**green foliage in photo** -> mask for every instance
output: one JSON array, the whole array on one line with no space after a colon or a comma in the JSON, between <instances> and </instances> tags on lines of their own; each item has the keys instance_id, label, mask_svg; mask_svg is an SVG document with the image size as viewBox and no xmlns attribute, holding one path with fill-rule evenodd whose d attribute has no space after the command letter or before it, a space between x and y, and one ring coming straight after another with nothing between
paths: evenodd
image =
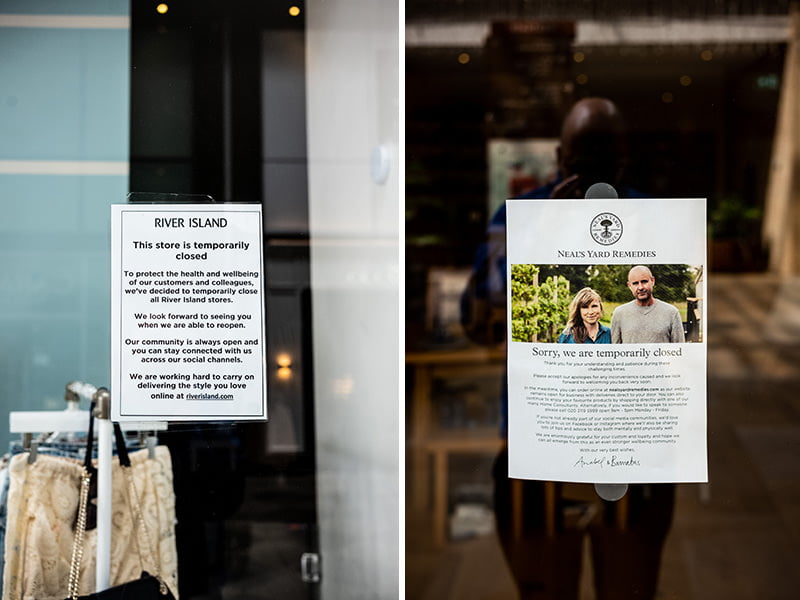
<instances>
[{"instance_id":1,"label":"green foliage in photo","mask_svg":"<svg viewBox=\"0 0 800 600\"><path fill-rule=\"evenodd\" d=\"M648 265L655 279L654 296L659 299L669 303L685 302L687 297L693 297L695 293L694 289L695 273L688 265L680 264L657 264ZM633 297L631 292L627 285L628 272L635 265L593 265L588 268L588 285L599 293L604 302L614 302L623 303L631 301Z\"/></svg>"},{"instance_id":2,"label":"green foliage in photo","mask_svg":"<svg viewBox=\"0 0 800 600\"><path fill-rule=\"evenodd\" d=\"M548 277L539 283L540 268L534 265L516 264L511 266L511 331L512 341L531 342L555 342L568 318L568 308L571 300L569 280L561 276Z\"/></svg>"}]
</instances>

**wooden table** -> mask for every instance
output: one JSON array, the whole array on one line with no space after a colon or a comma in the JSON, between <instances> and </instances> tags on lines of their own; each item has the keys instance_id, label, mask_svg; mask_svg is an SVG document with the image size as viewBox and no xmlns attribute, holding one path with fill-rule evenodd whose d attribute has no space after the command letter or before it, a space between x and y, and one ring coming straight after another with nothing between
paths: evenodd
<instances>
[{"instance_id":1,"label":"wooden table","mask_svg":"<svg viewBox=\"0 0 800 600\"><path fill-rule=\"evenodd\" d=\"M451 430L438 429L433 407L433 382L437 379L472 377L496 377L498 381L497 393L500 394L500 383L505 373L505 348L470 347L448 351L411 352L406 354L406 365L413 369L411 424L408 440L411 456L412 507L416 510L432 509L434 544L442 546L447 540L448 494L448 463L450 455L456 453L496 454L504 443L497 427L468 428ZM556 535L557 510L556 483L545 481L545 531L548 536ZM515 539L521 537L522 510L521 481L512 481L512 528ZM628 500L626 495L616 506L618 527L625 529L627 521ZM432 478L433 492L429 486ZM588 489L590 485L585 484L581 486Z\"/></svg>"},{"instance_id":2,"label":"wooden table","mask_svg":"<svg viewBox=\"0 0 800 600\"><path fill-rule=\"evenodd\" d=\"M470 346L462 349L406 353L406 364L413 369L411 408L411 424L408 441L411 452L411 463L412 507L417 510L423 510L430 505L431 495L429 475L432 475L433 485L432 507L433 511L433 533L435 544L444 544L447 538L448 490L448 460L451 453L476 453L493 454L498 452L503 443L498 426L456 429L443 431L438 428L432 404L433 383L435 379L496 377L498 398L500 393L500 384L505 371L505 349L501 347L493 348Z\"/></svg>"}]
</instances>

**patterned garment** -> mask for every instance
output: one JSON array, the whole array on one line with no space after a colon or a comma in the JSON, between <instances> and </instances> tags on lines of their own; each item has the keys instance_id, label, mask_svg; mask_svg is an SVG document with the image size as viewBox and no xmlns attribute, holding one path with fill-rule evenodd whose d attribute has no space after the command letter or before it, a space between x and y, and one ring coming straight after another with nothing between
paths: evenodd
<instances>
[{"instance_id":1,"label":"patterned garment","mask_svg":"<svg viewBox=\"0 0 800 600\"><path fill-rule=\"evenodd\" d=\"M73 523L77 513L82 465L80 461L68 458L40 455L33 464L28 464L28 453L13 456L9 465L8 516L5 544L5 559L2 600L63 600L67 594L73 539ZM139 578L142 569L161 576L177 599L178 593L175 529L175 500L170 452L165 446L157 446L154 458L150 460L148 449L130 453L133 487L129 485L116 456L112 465L112 508L110 582L112 586ZM86 532L78 593L84 595L95 591L97 533L95 529ZM129 500L129 487L135 489L134 511ZM145 524L145 528L139 527L139 510Z\"/></svg>"}]
</instances>

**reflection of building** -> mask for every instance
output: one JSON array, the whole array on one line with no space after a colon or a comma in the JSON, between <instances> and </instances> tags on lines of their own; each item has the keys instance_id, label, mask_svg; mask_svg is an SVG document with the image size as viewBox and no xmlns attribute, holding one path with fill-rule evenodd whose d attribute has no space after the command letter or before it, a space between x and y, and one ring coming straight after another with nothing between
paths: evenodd
<instances>
[{"instance_id":1,"label":"reflection of building","mask_svg":"<svg viewBox=\"0 0 800 600\"><path fill-rule=\"evenodd\" d=\"M661 3L621 3L610 0L487 3L483 1L408 0L406 6L406 90L407 208L406 295L409 371L416 372L417 323L429 269L467 267L496 206L490 142L558 138L562 116L573 99L594 95L609 96L621 107L628 123L630 156L626 172L628 185L656 197L707 197L714 238L708 247L711 271L758 271L766 266L761 231L780 93L797 96L789 76L782 74L789 36L789 1L736 3L707 0ZM709 374L713 378L710 419L718 433L730 425L732 446L717 438L717 468L712 496L727 507L723 516L709 499L708 488L680 490L680 517L672 527L678 546L667 549L662 594L693 598L730 598L742 589L773 589L773 581L789 598L796 589L795 577L778 568L782 558L772 548L795 540L783 530L755 525L757 536L723 523L729 507L745 502L737 467L719 480L733 456L756 466L744 494L769 494L755 479L773 482L767 440L787 425L783 411L757 431L749 429L751 399L757 398L759 407L779 407L792 399L767 381L772 373L797 377L791 352L785 355L763 341L757 319L750 318L772 306L772 293L753 282L739 286L735 276L720 276L726 286L714 290L714 315L711 322ZM467 589L473 597L516 598L514 587L500 576L489 582L465 568L449 568L452 563L492 565L501 576L505 565L491 534L472 546L451 544L441 562L434 563L425 540L441 539L441 527L433 527L412 507L407 514L407 591L418 598L435 589L438 598L462 597ZM415 481L450 482L450 490L438 490L438 508L446 504L455 519L463 506L454 481L469 474L473 485L484 465L480 456L451 458L449 474L435 469L422 474L409 470L410 498L416 498ZM749 547L737 559L737 577L728 581L711 557L733 553L726 540ZM766 232L788 237L788 223L796 222L790 195ZM707 294L704 272L696 280L693 316L700 317ZM758 523L766 512L742 506L736 519ZM799 121L792 116L780 130L790 147ZM684 583L684 568L692 581L721 582L717 591ZM746 389L755 373L763 373L765 389ZM797 485L796 469L781 478L781 485ZM787 509L796 510L796 503L788 499L770 518ZM697 548L689 562L682 558L687 547ZM724 401L725 420L712 410ZM775 454L784 456L786 445L775 443ZM796 99L784 103L787 113L799 104ZM560 28L562 40L547 36ZM461 400L475 401L473 390ZM489 390L485 402L498 398ZM484 469L482 483L492 483ZM730 408L741 410L739 421Z\"/></svg>"},{"instance_id":2,"label":"reflection of building","mask_svg":"<svg viewBox=\"0 0 800 600\"><path fill-rule=\"evenodd\" d=\"M750 4L747 8L717 3L673 3L653 14L636 7L597 0L586 3L539 2L536 7L508 4L504 8L468 1L459 4L458 13L444 3L413 2L406 5L406 137L407 159L406 200L406 277L409 342L422 327L428 268L469 266L476 246L482 241L488 219L502 201L500 187L508 184L508 161L499 176L498 143L519 146L533 140L558 138L562 115L574 99L590 95L610 96L621 108L628 124L630 155L626 171L628 185L658 197L707 197L709 215L722 215L709 246L711 270L754 271L765 267L760 221L766 191L788 25L788 2ZM555 149L542 149L555 160Z\"/></svg>"},{"instance_id":3,"label":"reflection of building","mask_svg":"<svg viewBox=\"0 0 800 600\"><path fill-rule=\"evenodd\" d=\"M657 14L631 12L639 8L610 2L570 3L547 2L504 9L466 1L455 15L445 4L407 3L407 141L409 173L407 195L409 254L425 261L426 251L415 242L420 238L439 256L464 264L467 235L477 244L492 206L486 206L487 169L481 156L488 138L501 136L514 140L558 136L561 117L573 99L589 95L608 95L620 105L629 124L631 153L627 172L630 185L655 196L708 197L710 214L723 198L735 198L739 206L758 212L763 208L788 25L787 2L749 4L747 9L715 3L672 3ZM737 254L729 269L755 270L763 265L758 222L745 237L738 235L725 252ZM438 218L447 219L447 227L430 228ZM469 62L458 62L466 54Z\"/></svg>"}]
</instances>

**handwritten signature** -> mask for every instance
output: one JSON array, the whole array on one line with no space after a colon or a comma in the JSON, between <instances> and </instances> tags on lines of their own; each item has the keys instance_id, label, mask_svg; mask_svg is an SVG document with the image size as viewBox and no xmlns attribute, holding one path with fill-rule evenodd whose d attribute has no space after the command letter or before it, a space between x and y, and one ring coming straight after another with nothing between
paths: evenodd
<instances>
[{"instance_id":1,"label":"handwritten signature","mask_svg":"<svg viewBox=\"0 0 800 600\"><path fill-rule=\"evenodd\" d=\"M586 467L595 465L599 465L601 468L605 466L612 467L636 467L640 466L640 461L631 456L630 458L619 458L613 455L609 458L602 456L589 458L585 458L581 455L572 467Z\"/></svg>"}]
</instances>

